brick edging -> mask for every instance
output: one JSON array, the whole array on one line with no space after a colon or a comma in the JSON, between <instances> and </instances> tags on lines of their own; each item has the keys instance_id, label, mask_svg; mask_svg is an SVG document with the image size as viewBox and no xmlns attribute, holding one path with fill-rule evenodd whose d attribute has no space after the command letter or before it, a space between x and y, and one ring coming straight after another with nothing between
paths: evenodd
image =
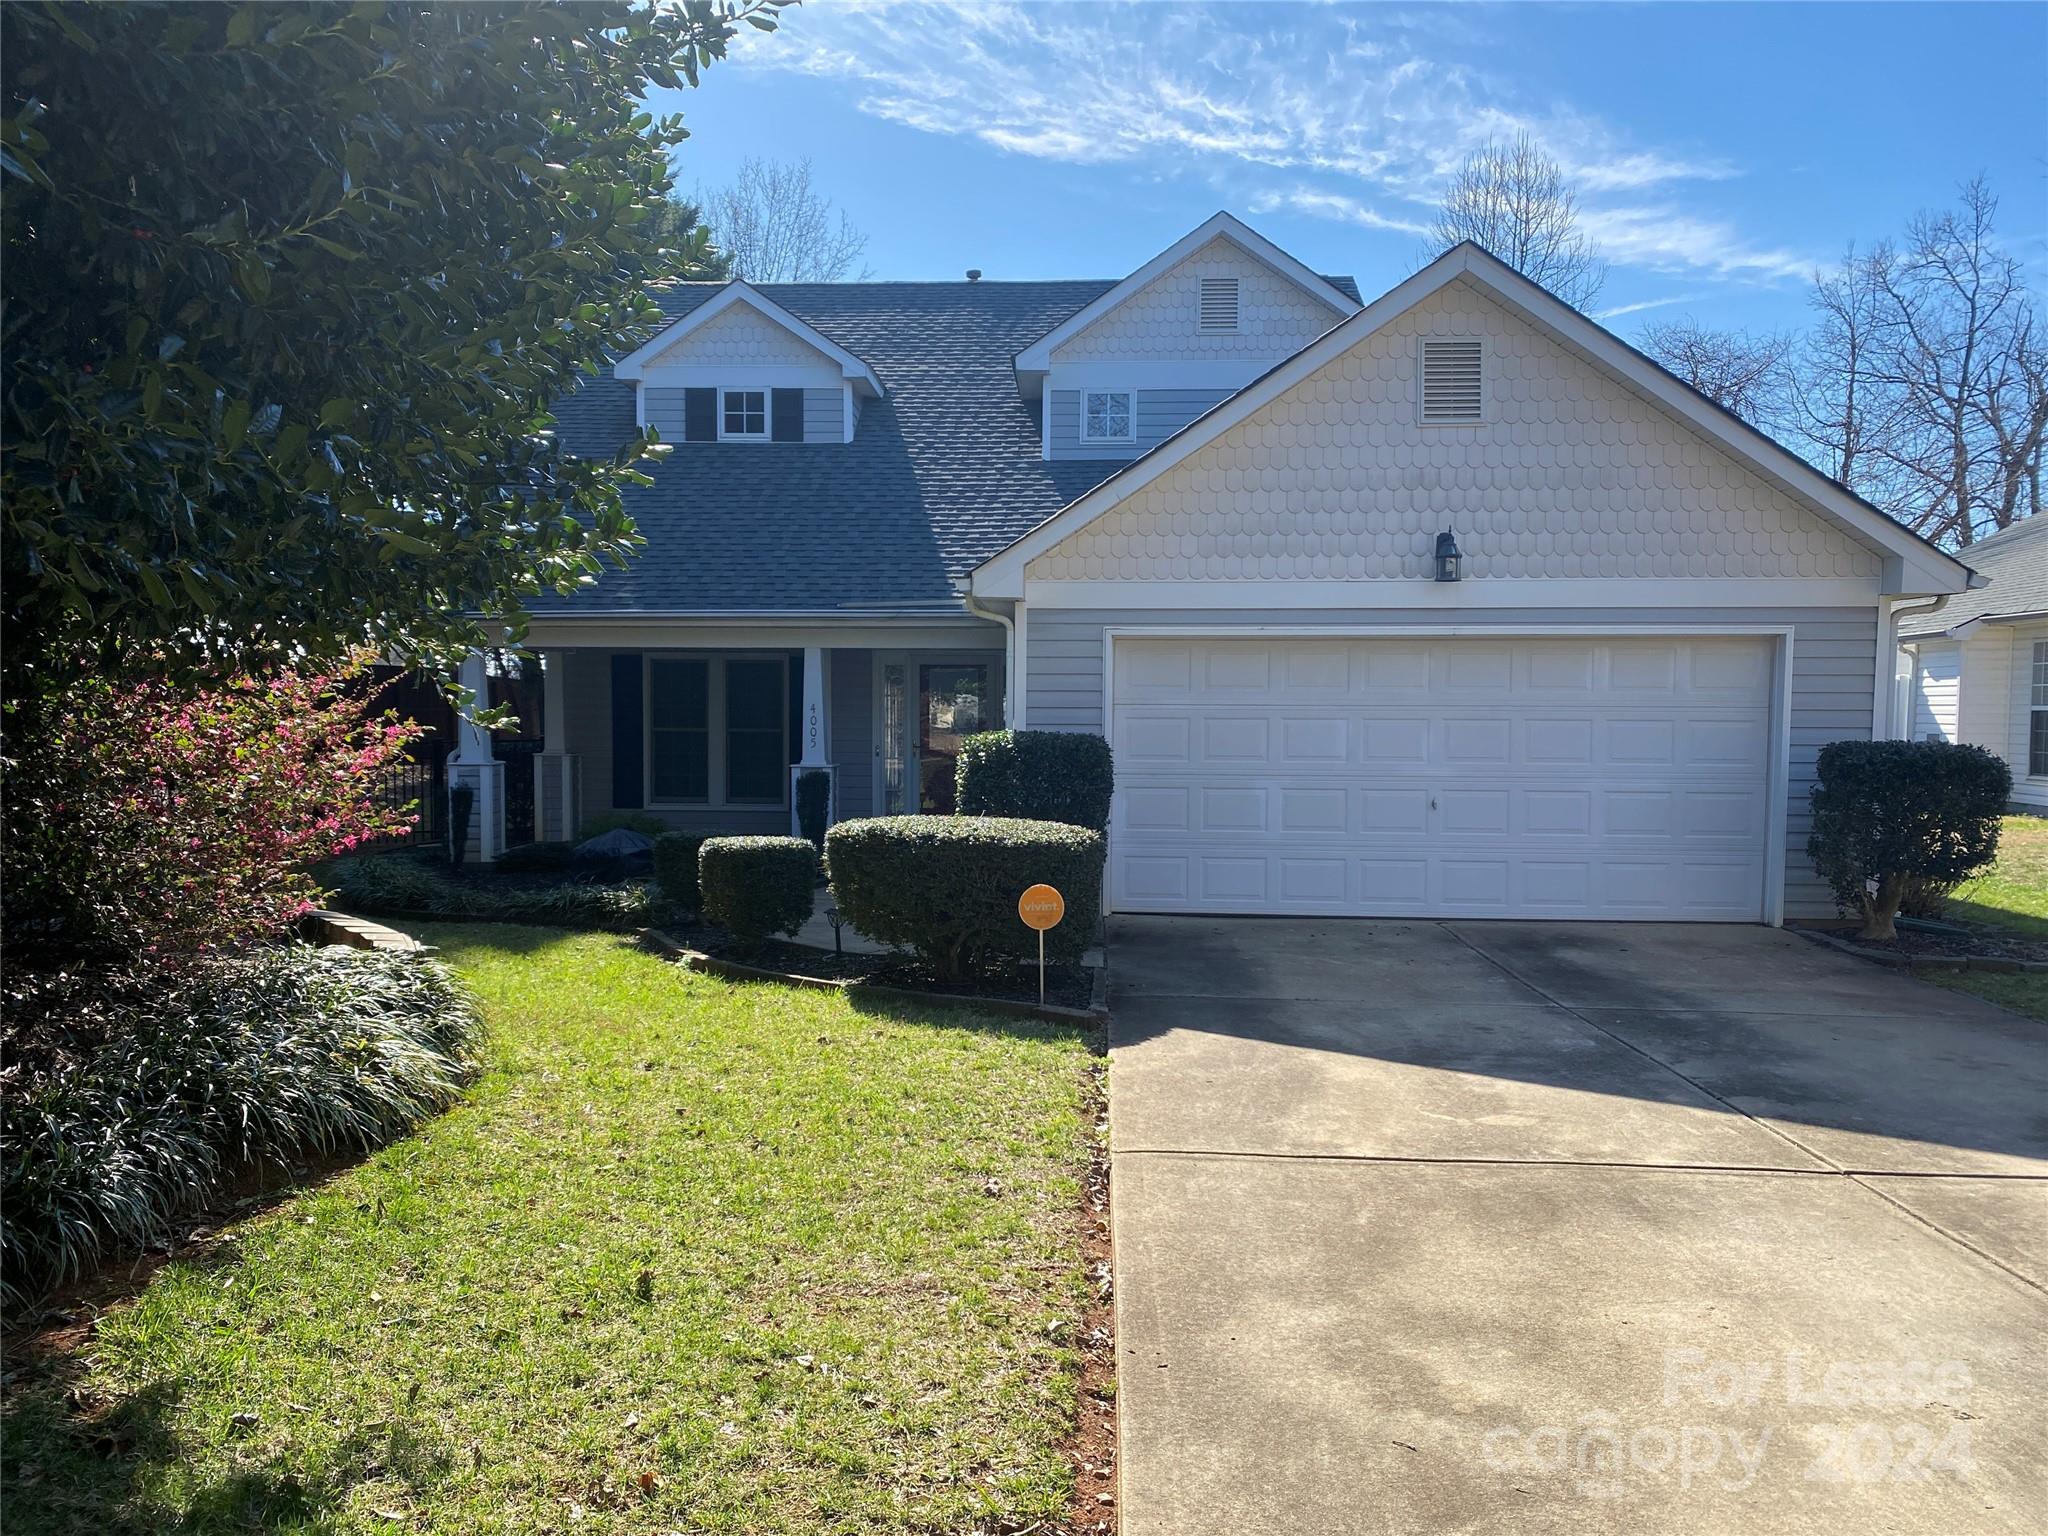
<instances>
[{"instance_id":1,"label":"brick edging","mask_svg":"<svg viewBox=\"0 0 2048 1536\"><path fill-rule=\"evenodd\" d=\"M1897 969L1922 969L1958 972L1967 970L1991 973L2048 973L2048 962L1996 956L1915 955L1871 948L1825 932L1808 928L1793 928L1794 932L1812 941L1867 961Z\"/></svg>"},{"instance_id":2,"label":"brick edging","mask_svg":"<svg viewBox=\"0 0 2048 1536\"><path fill-rule=\"evenodd\" d=\"M691 949L658 928L640 930L646 944L693 971L736 980L767 980L814 990L837 991L862 996L915 1003L971 1007L1009 1017L1035 1018L1094 1027L1104 1025L1109 1014L1102 1004L1104 971L1096 970L1089 1008L1081 1009L951 993L931 992L851 980L810 977L728 960Z\"/></svg>"}]
</instances>

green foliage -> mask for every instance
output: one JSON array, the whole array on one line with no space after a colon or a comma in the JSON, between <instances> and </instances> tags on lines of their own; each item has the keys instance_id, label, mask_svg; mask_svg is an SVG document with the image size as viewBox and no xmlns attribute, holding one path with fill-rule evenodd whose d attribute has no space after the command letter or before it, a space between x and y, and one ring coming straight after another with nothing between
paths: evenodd
<instances>
[{"instance_id":1,"label":"green foliage","mask_svg":"<svg viewBox=\"0 0 2048 1536\"><path fill-rule=\"evenodd\" d=\"M653 917L648 887L644 882L608 884L567 881L546 885L530 885L488 878L453 879L431 865L401 854L355 856L335 861L321 872L338 908L351 914L554 924L567 927L618 930L642 927Z\"/></svg>"},{"instance_id":2,"label":"green foliage","mask_svg":"<svg viewBox=\"0 0 2048 1536\"><path fill-rule=\"evenodd\" d=\"M449 807L449 842L448 853L450 861L458 869L466 863L475 797L475 787L465 783L457 783L448 789Z\"/></svg>"},{"instance_id":3,"label":"green foliage","mask_svg":"<svg viewBox=\"0 0 2048 1536\"><path fill-rule=\"evenodd\" d=\"M83 7L29 0L0 7L0 220L8 285L1 496L9 670L38 664L69 636L163 669L260 666L289 655L329 658L365 643L395 657L478 647L532 595L569 591L638 544L620 501L645 440L606 459L576 459L551 432L550 404L660 323L648 284L688 273L693 241L676 248L670 152L688 136L678 115L655 118L641 106L648 91L693 85L742 24L772 31L781 0L600 0L564 7L505 0Z\"/></svg>"},{"instance_id":4,"label":"green foliage","mask_svg":"<svg viewBox=\"0 0 2048 1536\"><path fill-rule=\"evenodd\" d=\"M901 816L841 822L828 832L826 843L833 898L846 919L871 939L912 948L941 974L952 976L1037 954L1037 937L1017 916L1017 899L1034 883L1052 884L1067 901L1064 921L1046 933L1047 960L1072 963L1092 943L1099 922L1104 840L1099 832L1067 823L1009 818Z\"/></svg>"},{"instance_id":5,"label":"green foliage","mask_svg":"<svg viewBox=\"0 0 2048 1536\"><path fill-rule=\"evenodd\" d=\"M704 834L667 832L656 838L653 853L653 871L656 884L665 900L687 911L696 912L702 903L699 870L700 849L707 839Z\"/></svg>"},{"instance_id":6,"label":"green foliage","mask_svg":"<svg viewBox=\"0 0 2048 1536\"><path fill-rule=\"evenodd\" d=\"M959 814L1061 822L1106 832L1114 784L1112 757L1108 742L1099 735L1072 732L1003 730L973 734L962 739L956 763L956 795Z\"/></svg>"},{"instance_id":7,"label":"green foliage","mask_svg":"<svg viewBox=\"0 0 2048 1536\"><path fill-rule=\"evenodd\" d=\"M1862 918L1862 938L1888 939L1894 936L1894 920L1910 887L1946 887L1984 868L1996 857L2001 815L2011 792L2010 770L2001 759L1977 746L1909 741L1840 741L1823 746L1817 759L1817 782L1811 793L1812 823L1807 852L1818 872L1830 883L1841 910Z\"/></svg>"},{"instance_id":8,"label":"green foliage","mask_svg":"<svg viewBox=\"0 0 2048 1536\"><path fill-rule=\"evenodd\" d=\"M575 844L564 841L548 841L516 845L506 849L492 865L492 872L502 874L548 874L565 873L573 867Z\"/></svg>"},{"instance_id":9,"label":"green foliage","mask_svg":"<svg viewBox=\"0 0 2048 1536\"><path fill-rule=\"evenodd\" d=\"M771 934L795 935L812 913L818 853L806 839L785 837L716 837L705 840L699 852L699 872L704 916L728 930L743 947L757 945Z\"/></svg>"},{"instance_id":10,"label":"green foliage","mask_svg":"<svg viewBox=\"0 0 2048 1536\"><path fill-rule=\"evenodd\" d=\"M812 769L799 773L796 784L796 815L804 836L818 852L822 852L831 795L831 775L821 770Z\"/></svg>"},{"instance_id":11,"label":"green foliage","mask_svg":"<svg viewBox=\"0 0 2048 1536\"><path fill-rule=\"evenodd\" d=\"M235 958L212 958L176 973L134 977L113 997L91 995L104 982L63 978L68 996L39 998L42 1010L60 1019L93 1016L99 1037L26 1082L10 1083L0 1150L4 1165L0 1228L5 1304L11 1311L46 1286L72 1278L109 1252L138 1250L163 1239L173 1218L204 1200L239 1165L256 1158L338 1153L377 1147L452 1102L466 1081L479 1022L467 994L443 966L417 955L281 944Z\"/></svg>"},{"instance_id":12,"label":"green foliage","mask_svg":"<svg viewBox=\"0 0 2048 1536\"><path fill-rule=\"evenodd\" d=\"M585 820L578 831L578 842L587 841L614 830L631 830L656 841L669 830L668 824L659 817L646 811L624 810L604 813Z\"/></svg>"},{"instance_id":13,"label":"green foliage","mask_svg":"<svg viewBox=\"0 0 2048 1536\"><path fill-rule=\"evenodd\" d=\"M58 687L13 701L6 713L6 791L1 803L6 953L10 963L51 967L228 947L283 934L314 895L306 865L402 832L412 818L383 803L386 774L402 759L418 728L368 712L360 670L329 677L287 672L187 691L161 682L113 679L85 670Z\"/></svg>"}]
</instances>

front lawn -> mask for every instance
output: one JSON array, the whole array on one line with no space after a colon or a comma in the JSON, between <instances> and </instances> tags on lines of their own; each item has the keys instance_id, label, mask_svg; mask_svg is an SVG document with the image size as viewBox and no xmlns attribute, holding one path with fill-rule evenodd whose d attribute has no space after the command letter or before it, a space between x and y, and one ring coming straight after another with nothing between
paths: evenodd
<instances>
[{"instance_id":1,"label":"front lawn","mask_svg":"<svg viewBox=\"0 0 2048 1536\"><path fill-rule=\"evenodd\" d=\"M1958 888L1949 901L1946 916L1950 921L2048 940L2048 817L2010 816L2003 818L1998 859L1988 872ZM1923 972L1925 979L1971 993L2048 1022L2048 974L2004 974L1972 971L1959 974Z\"/></svg>"},{"instance_id":2,"label":"front lawn","mask_svg":"<svg viewBox=\"0 0 2048 1536\"><path fill-rule=\"evenodd\" d=\"M158 1272L136 1302L111 1310L77 1353L16 1370L6 1398L4 1503L9 1534L124 1531L815 1532L1016 1530L1063 1513L1071 1480L1060 1446L1074 1416L1076 1328L1086 1301L1076 1223L1091 1120L1086 1044L1070 1030L956 1010L851 1003L839 995L692 977L613 938L525 927L421 927L477 991L490 1030L484 1078L455 1111L339 1175L235 1224Z\"/></svg>"}]
</instances>

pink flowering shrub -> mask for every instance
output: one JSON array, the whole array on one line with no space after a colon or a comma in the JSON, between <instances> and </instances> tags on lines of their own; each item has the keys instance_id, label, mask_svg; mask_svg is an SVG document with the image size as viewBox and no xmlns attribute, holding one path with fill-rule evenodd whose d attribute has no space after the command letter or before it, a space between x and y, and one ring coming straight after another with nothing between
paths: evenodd
<instances>
[{"instance_id":1,"label":"pink flowering shrub","mask_svg":"<svg viewBox=\"0 0 2048 1536\"><path fill-rule=\"evenodd\" d=\"M129 956L158 958L220 950L277 935L308 908L316 891L308 866L405 829L412 815L379 804L374 789L386 766L403 757L419 727L367 709L366 671L355 663L337 672L242 679L197 693L89 674L9 707L5 785L6 860L4 878L6 938L15 957Z\"/></svg>"}]
</instances>

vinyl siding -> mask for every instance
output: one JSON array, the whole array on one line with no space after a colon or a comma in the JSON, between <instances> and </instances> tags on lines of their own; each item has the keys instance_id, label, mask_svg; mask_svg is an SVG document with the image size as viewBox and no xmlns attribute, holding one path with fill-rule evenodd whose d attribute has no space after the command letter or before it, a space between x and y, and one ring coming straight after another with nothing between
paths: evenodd
<instances>
[{"instance_id":1,"label":"vinyl siding","mask_svg":"<svg viewBox=\"0 0 2048 1536\"><path fill-rule=\"evenodd\" d=\"M1909 695L1912 712L1909 739L1916 741L1937 740L1950 743L1958 740L1962 655L1962 646L1952 642L1921 645L1913 671Z\"/></svg>"},{"instance_id":2,"label":"vinyl siding","mask_svg":"<svg viewBox=\"0 0 2048 1536\"><path fill-rule=\"evenodd\" d=\"M2016 803L2048 810L2048 776L2030 777L2028 773L2032 701L2033 651L2035 643L2048 640L2048 621L2007 626L1987 626L2006 630L2010 653L2004 693L2009 705L2005 727L2005 756L2012 770L2014 782L2013 798Z\"/></svg>"},{"instance_id":3,"label":"vinyl siding","mask_svg":"<svg viewBox=\"0 0 2048 1536\"><path fill-rule=\"evenodd\" d=\"M805 389L804 394L805 418L804 441L814 443L844 441L843 393L837 389Z\"/></svg>"},{"instance_id":4,"label":"vinyl siding","mask_svg":"<svg viewBox=\"0 0 2048 1536\"><path fill-rule=\"evenodd\" d=\"M1137 442L1130 444L1083 444L1079 439L1079 390L1055 390L1051 392L1052 409L1050 446L1052 458L1129 459L1148 450L1233 393L1223 389L1136 390Z\"/></svg>"},{"instance_id":5,"label":"vinyl siding","mask_svg":"<svg viewBox=\"0 0 2048 1536\"><path fill-rule=\"evenodd\" d=\"M1837 915L1831 894L1813 871L1803 851L1810 824L1808 802L1819 747L1839 739L1869 740L1877 669L1877 615L1873 608L1699 608L1659 614L1673 630L1731 625L1791 625L1794 631L1788 800L1785 914L1788 918L1832 918ZM1235 610L1228 613L1162 610L1056 610L1032 605L1026 615L1027 720L1032 728L1099 732L1103 730L1103 632L1105 628L1339 625L1368 630L1376 626L1477 625L1482 617L1471 610ZM1642 626L1644 610L1547 610L1486 610L1483 621L1506 627L1568 624Z\"/></svg>"}]
</instances>

